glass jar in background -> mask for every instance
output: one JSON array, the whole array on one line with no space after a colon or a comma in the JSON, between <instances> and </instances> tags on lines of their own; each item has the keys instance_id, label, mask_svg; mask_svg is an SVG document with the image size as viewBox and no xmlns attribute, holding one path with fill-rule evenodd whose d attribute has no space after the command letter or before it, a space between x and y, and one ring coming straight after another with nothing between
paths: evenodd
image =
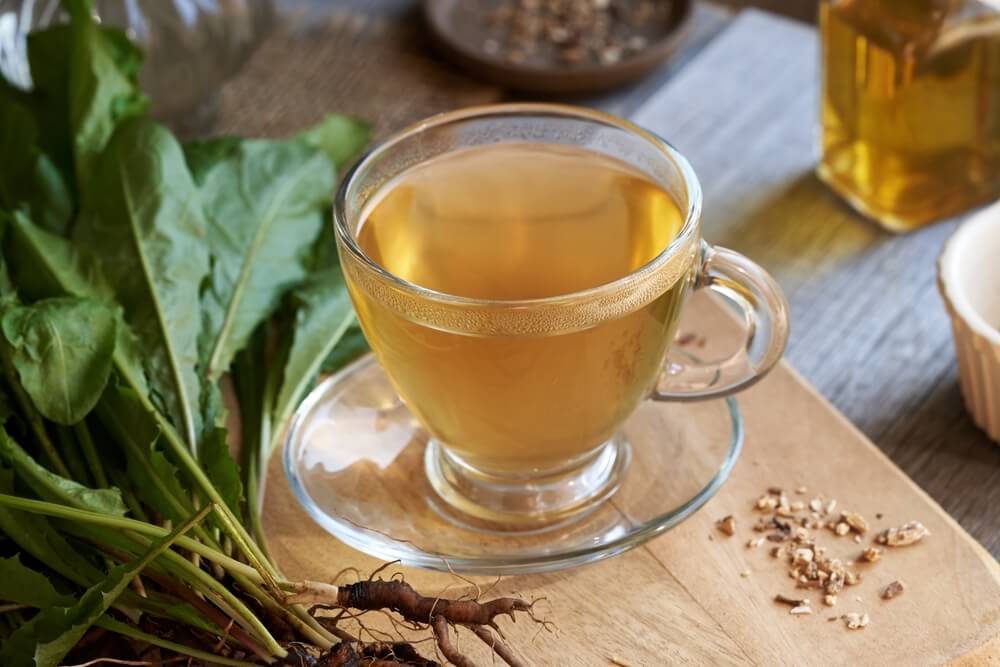
<instances>
[{"instance_id":1,"label":"glass jar in background","mask_svg":"<svg viewBox=\"0 0 1000 667\"><path fill-rule=\"evenodd\" d=\"M145 59L139 82L151 99L153 115L169 124L183 135L197 134L199 127L209 122L215 93L222 84L236 73L271 27L275 13L272 0L95 0L95 11L102 22L123 28L130 38L145 50ZM0 74L15 84L27 88L31 84L27 58L26 38L30 31L64 21L59 0L0 0Z\"/></svg>"},{"instance_id":2,"label":"glass jar in background","mask_svg":"<svg viewBox=\"0 0 1000 667\"><path fill-rule=\"evenodd\" d=\"M822 45L822 154L817 175L858 210L891 231L904 232L1000 198L1000 0L820 0L820 25Z\"/></svg>"}]
</instances>

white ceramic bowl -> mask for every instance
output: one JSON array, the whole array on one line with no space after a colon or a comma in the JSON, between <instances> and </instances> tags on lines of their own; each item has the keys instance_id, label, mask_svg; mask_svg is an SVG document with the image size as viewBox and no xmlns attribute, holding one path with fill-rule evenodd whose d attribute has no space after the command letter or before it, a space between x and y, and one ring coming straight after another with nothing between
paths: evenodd
<instances>
[{"instance_id":1,"label":"white ceramic bowl","mask_svg":"<svg viewBox=\"0 0 1000 667\"><path fill-rule=\"evenodd\" d=\"M961 390L968 410L976 423L995 441L1000 443L1000 202L978 213L960 226L946 244L938 262L938 285L952 322L959 369Z\"/></svg>"}]
</instances>

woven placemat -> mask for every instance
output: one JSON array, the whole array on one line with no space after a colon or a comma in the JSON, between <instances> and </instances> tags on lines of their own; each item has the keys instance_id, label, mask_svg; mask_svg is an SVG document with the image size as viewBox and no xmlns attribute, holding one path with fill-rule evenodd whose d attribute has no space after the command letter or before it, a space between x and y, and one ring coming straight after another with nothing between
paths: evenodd
<instances>
[{"instance_id":1,"label":"woven placemat","mask_svg":"<svg viewBox=\"0 0 1000 667\"><path fill-rule=\"evenodd\" d=\"M325 113L336 112L356 116L373 124L376 138L432 114L459 107L499 101L502 91L463 77L437 58L428 42L421 17L411 8L392 20L356 9L341 9L317 20L285 19L259 47L239 74L222 87L216 104L214 121L205 129L212 134L227 133L255 136L285 136L318 121Z\"/></svg>"}]
</instances>

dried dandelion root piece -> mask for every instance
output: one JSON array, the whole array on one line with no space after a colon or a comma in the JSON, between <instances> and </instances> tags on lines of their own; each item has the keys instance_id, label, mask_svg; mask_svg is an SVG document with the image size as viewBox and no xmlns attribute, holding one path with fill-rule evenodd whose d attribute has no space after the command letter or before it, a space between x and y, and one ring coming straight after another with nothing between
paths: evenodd
<instances>
[{"instance_id":1,"label":"dried dandelion root piece","mask_svg":"<svg viewBox=\"0 0 1000 667\"><path fill-rule=\"evenodd\" d=\"M813 562L814 554L812 548L796 548L792 555L794 565L805 565Z\"/></svg>"},{"instance_id":2,"label":"dried dandelion root piece","mask_svg":"<svg viewBox=\"0 0 1000 667\"><path fill-rule=\"evenodd\" d=\"M755 503L755 508L760 511L771 511L776 509L779 501L774 495L766 494L760 496Z\"/></svg>"},{"instance_id":3,"label":"dried dandelion root piece","mask_svg":"<svg viewBox=\"0 0 1000 667\"><path fill-rule=\"evenodd\" d=\"M875 547L867 547L862 553L859 559L860 560L870 563L874 563L878 561L883 553L882 549Z\"/></svg>"},{"instance_id":4,"label":"dried dandelion root piece","mask_svg":"<svg viewBox=\"0 0 1000 667\"><path fill-rule=\"evenodd\" d=\"M859 630L865 628L870 623L870 619L867 613L852 612L845 614L841 617L844 621L847 628L851 630Z\"/></svg>"},{"instance_id":5,"label":"dried dandelion root piece","mask_svg":"<svg viewBox=\"0 0 1000 667\"><path fill-rule=\"evenodd\" d=\"M767 536L768 540L780 542L792 538L793 532L791 523L783 521L773 516L770 521L770 529L777 531Z\"/></svg>"},{"instance_id":6,"label":"dried dandelion root piece","mask_svg":"<svg viewBox=\"0 0 1000 667\"><path fill-rule=\"evenodd\" d=\"M795 598L789 597L782 594L776 594L773 600L777 603L787 605L791 607L808 606L809 602L807 599Z\"/></svg>"},{"instance_id":7,"label":"dried dandelion root piece","mask_svg":"<svg viewBox=\"0 0 1000 667\"><path fill-rule=\"evenodd\" d=\"M842 510L841 515L841 521L845 523L855 532L862 535L868 531L869 525L866 519L858 513Z\"/></svg>"},{"instance_id":8,"label":"dried dandelion root piece","mask_svg":"<svg viewBox=\"0 0 1000 667\"><path fill-rule=\"evenodd\" d=\"M912 545L930 534L927 528L919 521L911 521L898 528L890 528L881 532L876 539L877 543L892 547Z\"/></svg>"},{"instance_id":9,"label":"dried dandelion root piece","mask_svg":"<svg viewBox=\"0 0 1000 667\"><path fill-rule=\"evenodd\" d=\"M789 502L787 495L780 493L778 500L778 504L774 511L776 515L787 518L794 516L794 511Z\"/></svg>"},{"instance_id":10,"label":"dried dandelion root piece","mask_svg":"<svg viewBox=\"0 0 1000 667\"><path fill-rule=\"evenodd\" d=\"M735 535L736 529L736 523L735 518L731 515L727 515L715 523L719 531L728 536L732 536Z\"/></svg>"},{"instance_id":11,"label":"dried dandelion root piece","mask_svg":"<svg viewBox=\"0 0 1000 667\"><path fill-rule=\"evenodd\" d=\"M845 575L842 569L838 570L829 570L828 577L825 582L824 588L827 594L835 595L843 591Z\"/></svg>"},{"instance_id":12,"label":"dried dandelion root piece","mask_svg":"<svg viewBox=\"0 0 1000 667\"><path fill-rule=\"evenodd\" d=\"M883 600L890 600L902 594L905 589L904 585L900 580L895 580L889 584L881 591L880 596Z\"/></svg>"},{"instance_id":13,"label":"dried dandelion root piece","mask_svg":"<svg viewBox=\"0 0 1000 667\"><path fill-rule=\"evenodd\" d=\"M814 612L808 599L794 599L779 595L774 598L777 601L788 606L790 615L809 615Z\"/></svg>"}]
</instances>

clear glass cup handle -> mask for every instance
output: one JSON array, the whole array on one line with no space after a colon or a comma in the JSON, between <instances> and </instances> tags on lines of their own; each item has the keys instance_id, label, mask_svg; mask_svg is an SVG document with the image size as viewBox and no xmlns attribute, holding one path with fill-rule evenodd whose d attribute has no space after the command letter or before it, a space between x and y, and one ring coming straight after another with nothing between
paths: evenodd
<instances>
[{"instance_id":1,"label":"clear glass cup handle","mask_svg":"<svg viewBox=\"0 0 1000 667\"><path fill-rule=\"evenodd\" d=\"M707 288L734 303L743 315L746 334L743 344L728 357L710 362L703 362L675 346L668 357L668 362L651 396L654 400L671 401L694 401L725 396L748 387L766 375L781 357L786 345L789 331L788 304L779 285L765 270L744 256L731 250L702 242L701 266L694 284L695 289Z\"/></svg>"}]
</instances>

